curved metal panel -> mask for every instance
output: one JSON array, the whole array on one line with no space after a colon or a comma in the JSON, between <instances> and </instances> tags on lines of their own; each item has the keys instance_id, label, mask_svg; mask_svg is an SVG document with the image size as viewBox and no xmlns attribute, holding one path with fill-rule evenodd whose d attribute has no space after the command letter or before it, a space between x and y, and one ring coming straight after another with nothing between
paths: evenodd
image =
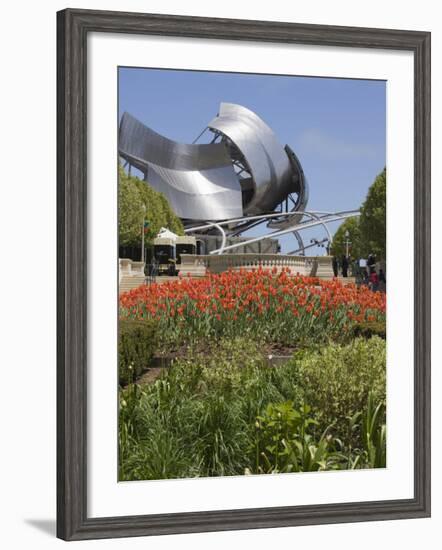
<instances>
[{"instance_id":1,"label":"curved metal panel","mask_svg":"<svg viewBox=\"0 0 442 550\"><path fill-rule=\"evenodd\" d=\"M127 113L124 113L120 123L119 140L119 152L122 157L143 172L151 185L166 196L177 215L184 219L201 220L222 220L243 215L242 196L240 185L226 148L223 144L203 144L199 145L178 143L158 134Z\"/></svg>"},{"instance_id":2,"label":"curved metal panel","mask_svg":"<svg viewBox=\"0 0 442 550\"><path fill-rule=\"evenodd\" d=\"M221 103L219 114L209 124L209 128L224 135L233 142L243 155L252 174L254 185L254 193L250 201L244 208L245 214L253 214L271 211L292 192L296 191L297 177L293 172L289 158L283 147L278 141L273 132L262 119L253 112L242 106L229 103Z\"/></svg>"},{"instance_id":3,"label":"curved metal panel","mask_svg":"<svg viewBox=\"0 0 442 550\"><path fill-rule=\"evenodd\" d=\"M185 144L176 142L158 134L127 113L123 115L120 125L119 142L119 152L122 157L145 174L145 178L155 188L165 194L177 215L186 220L223 220L271 212L283 201L290 196L295 205L292 212L300 210L299 218L295 222L300 221L308 200L308 185L299 160L289 146L282 147L273 132L261 118L247 108L235 104L221 103L219 114L209 124L208 128L222 136L221 143L201 144ZM271 227L285 227L291 223L282 214L281 219L275 218L268 222ZM241 170L237 174L234 168L239 162ZM245 170L247 179L238 175Z\"/></svg>"},{"instance_id":4,"label":"curved metal panel","mask_svg":"<svg viewBox=\"0 0 442 550\"><path fill-rule=\"evenodd\" d=\"M284 149L289 159L291 165L294 189L294 192L297 193L297 198L296 203L291 212L300 212L299 216L288 217L279 219L271 220L268 223L268 227L273 228L281 228L288 227L294 223L300 223L303 217L303 213L306 209L309 197L309 187L307 179L303 171L302 166L297 156L291 148L287 144Z\"/></svg>"},{"instance_id":5,"label":"curved metal panel","mask_svg":"<svg viewBox=\"0 0 442 550\"><path fill-rule=\"evenodd\" d=\"M297 156L291 148L286 144L285 150L291 163L293 172L296 182L295 190L298 194L298 200L296 206L296 210L305 210L307 206L309 197L309 186L308 181L305 175L301 164Z\"/></svg>"}]
</instances>

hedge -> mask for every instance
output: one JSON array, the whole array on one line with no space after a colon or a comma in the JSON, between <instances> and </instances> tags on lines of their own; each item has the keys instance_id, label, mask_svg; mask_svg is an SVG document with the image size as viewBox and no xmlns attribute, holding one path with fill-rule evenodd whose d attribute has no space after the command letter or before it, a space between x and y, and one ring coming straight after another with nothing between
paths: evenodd
<instances>
[{"instance_id":1,"label":"hedge","mask_svg":"<svg viewBox=\"0 0 442 550\"><path fill-rule=\"evenodd\" d=\"M343 434L349 425L349 418L366 408L369 392L376 403L385 402L386 398L386 342L378 336L373 336L369 339L359 338L346 345L331 344L315 351L311 350L305 350L298 352L290 362L288 368L293 367L296 373L295 384L301 389L303 400L317 412L321 430L333 425L335 433Z\"/></svg>"},{"instance_id":2,"label":"hedge","mask_svg":"<svg viewBox=\"0 0 442 550\"><path fill-rule=\"evenodd\" d=\"M119 340L118 351L119 373L119 384L123 386L135 381L148 366L153 356L156 347L158 331L155 323L150 321L126 320L120 319L119 324Z\"/></svg>"}]
</instances>

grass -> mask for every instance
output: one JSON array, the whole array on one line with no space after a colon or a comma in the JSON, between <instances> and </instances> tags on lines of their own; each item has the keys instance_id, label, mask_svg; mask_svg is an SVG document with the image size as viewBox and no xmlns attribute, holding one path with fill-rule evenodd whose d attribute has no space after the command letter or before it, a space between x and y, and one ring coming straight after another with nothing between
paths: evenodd
<instances>
[{"instance_id":1,"label":"grass","mask_svg":"<svg viewBox=\"0 0 442 550\"><path fill-rule=\"evenodd\" d=\"M346 345L331 344L322 348L296 354L292 360L278 367L269 366L261 354L258 345L248 339L221 339L210 355L190 351L186 357L178 360L154 383L142 386L133 383L120 392L119 480L130 480L239 475L250 473L266 473L376 467L385 467L385 341L376 336L369 339L359 338Z\"/></svg>"}]
</instances>

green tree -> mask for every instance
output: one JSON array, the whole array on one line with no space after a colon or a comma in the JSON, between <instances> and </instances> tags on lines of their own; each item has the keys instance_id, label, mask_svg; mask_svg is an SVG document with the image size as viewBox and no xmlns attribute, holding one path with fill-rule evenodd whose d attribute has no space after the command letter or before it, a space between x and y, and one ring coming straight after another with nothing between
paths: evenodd
<instances>
[{"instance_id":1,"label":"green tree","mask_svg":"<svg viewBox=\"0 0 442 550\"><path fill-rule=\"evenodd\" d=\"M365 256L370 253L374 253L379 261L381 259L386 259L386 169L384 169L376 178L374 182L369 189L366 199L361 208L361 214L359 222L362 250Z\"/></svg>"},{"instance_id":2,"label":"green tree","mask_svg":"<svg viewBox=\"0 0 442 550\"><path fill-rule=\"evenodd\" d=\"M144 209L144 220L148 222L147 231L145 235L146 243L152 240L157 234L161 227L165 227L177 234L184 234L183 226L181 221L172 210L165 196L151 187L148 183L134 176L129 176L120 165L119 172L119 237L120 245L140 245L141 237L141 228Z\"/></svg>"},{"instance_id":3,"label":"green tree","mask_svg":"<svg viewBox=\"0 0 442 550\"><path fill-rule=\"evenodd\" d=\"M331 250L332 255L340 257L346 254L346 239L345 234L348 230L349 250L349 255L353 258L361 258L361 245L360 236L359 217L353 217L351 218L347 218L339 227L334 235Z\"/></svg>"},{"instance_id":4,"label":"green tree","mask_svg":"<svg viewBox=\"0 0 442 550\"><path fill-rule=\"evenodd\" d=\"M139 191L132 178L128 177L122 168L120 168L119 175L118 198L118 216L119 244L125 246L136 245L140 243L141 233L141 228L143 216L143 205L142 198Z\"/></svg>"},{"instance_id":5,"label":"green tree","mask_svg":"<svg viewBox=\"0 0 442 550\"><path fill-rule=\"evenodd\" d=\"M179 235L184 235L184 230L183 225L180 218L178 218L171 208L166 198L162 193L158 193L159 197L159 201L163 210L165 223L163 224L173 232Z\"/></svg>"}]
</instances>

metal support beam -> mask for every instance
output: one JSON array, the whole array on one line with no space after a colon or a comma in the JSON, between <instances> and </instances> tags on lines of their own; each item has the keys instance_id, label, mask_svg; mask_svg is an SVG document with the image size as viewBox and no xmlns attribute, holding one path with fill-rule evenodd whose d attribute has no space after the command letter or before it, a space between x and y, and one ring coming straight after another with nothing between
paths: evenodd
<instances>
[{"instance_id":1,"label":"metal support beam","mask_svg":"<svg viewBox=\"0 0 442 550\"><path fill-rule=\"evenodd\" d=\"M195 144L202 136L205 132L206 132L207 128L206 126L195 139L192 143L193 144Z\"/></svg>"},{"instance_id":2,"label":"metal support beam","mask_svg":"<svg viewBox=\"0 0 442 550\"><path fill-rule=\"evenodd\" d=\"M306 247L305 246L302 238L299 232L298 231L294 231L293 233L298 243L299 247L299 249L295 252L297 253L299 252L302 253L300 254L305 256L305 251ZM289 253L290 255L296 253Z\"/></svg>"},{"instance_id":3,"label":"metal support beam","mask_svg":"<svg viewBox=\"0 0 442 550\"><path fill-rule=\"evenodd\" d=\"M328 216L326 220L322 218L299 224L295 224L294 226L258 237L250 239L244 242L234 244L212 251L211 254L221 254L227 250L231 250L245 245L260 241L267 238L274 238L296 231L298 231L319 225L324 225L325 221L329 222L338 221L351 217L359 216L361 212L353 213L347 213Z\"/></svg>"},{"instance_id":4,"label":"metal support beam","mask_svg":"<svg viewBox=\"0 0 442 550\"><path fill-rule=\"evenodd\" d=\"M279 213L266 214L226 220L219 222L207 222L203 225L186 228L184 232L188 233L198 231L215 227L224 234L224 238L222 246L218 249L214 250L209 254L221 254L226 250L230 250L269 238L278 237L293 232L301 249L305 248L301 237L301 244L295 234L302 230L319 225L324 227L328 237L329 243L332 244L333 238L327 224L334 221L339 221L351 217L356 217L360 215L360 211L346 211L334 213L315 211L308 211L298 212L285 212L283 216L290 216L297 215L308 216L311 221L305 221L287 228L255 238L250 239L241 243L225 246L226 238L225 231L221 228L224 226L239 223L245 223L255 221L255 223L244 228L244 231L269 219L276 217L282 217Z\"/></svg>"}]
</instances>

